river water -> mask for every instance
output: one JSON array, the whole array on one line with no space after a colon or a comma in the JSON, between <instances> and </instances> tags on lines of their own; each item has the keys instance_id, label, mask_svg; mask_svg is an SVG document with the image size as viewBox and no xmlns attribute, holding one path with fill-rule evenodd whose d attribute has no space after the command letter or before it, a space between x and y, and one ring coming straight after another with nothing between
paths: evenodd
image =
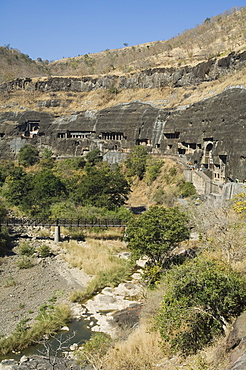
<instances>
[{"instance_id":1,"label":"river water","mask_svg":"<svg viewBox=\"0 0 246 370\"><path fill-rule=\"evenodd\" d=\"M19 353L10 353L5 356L0 356L0 361L4 359L13 359L17 361L24 355L28 357L35 355L40 355L47 356L47 350L50 351L50 356L61 356L62 352L66 352L70 351L70 346L75 343L79 345L84 343L90 339L92 332L88 324L93 322L93 325L95 325L95 321L90 317L89 321L85 318L78 320L74 320L68 325L69 331L59 331L54 338L51 338L45 341L45 346L41 344L31 346L24 350ZM58 351L59 344L62 343L62 349Z\"/></svg>"}]
</instances>

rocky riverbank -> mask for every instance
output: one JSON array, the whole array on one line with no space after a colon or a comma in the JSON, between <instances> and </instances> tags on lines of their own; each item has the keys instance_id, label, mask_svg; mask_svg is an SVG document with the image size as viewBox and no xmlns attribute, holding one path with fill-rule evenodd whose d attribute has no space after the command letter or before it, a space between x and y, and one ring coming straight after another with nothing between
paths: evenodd
<instances>
[{"instance_id":1,"label":"rocky riverbank","mask_svg":"<svg viewBox=\"0 0 246 370\"><path fill-rule=\"evenodd\" d=\"M64 260L63 251L60 243L55 243L50 237L43 240L34 236L31 231L20 234L15 241L16 246L12 249L12 254L1 259L0 272L1 281L0 306L0 332L4 337L12 333L19 322L28 319L30 325L40 311L41 306L50 302L65 303L70 305L73 318L77 319L86 318L91 331L99 331L107 333L113 337L117 336L117 330L124 325L130 327L137 325L141 306L139 299L143 296L142 285L138 282L141 277L140 272L134 274L129 282L122 283L116 288L106 287L101 293L89 300L83 305L76 303L72 303L69 299L70 294L76 290L83 290L91 278L80 269L72 267ZM48 257L42 258L35 254L33 258L33 266L27 269L20 269L17 264L18 258L18 246L20 242L26 240L37 248L44 244L50 247L52 254ZM44 357L23 357L19 362L8 360L3 360L0 365L0 369L50 369ZM56 369L71 368L71 364L65 362ZM118 258L128 258L128 255L122 255Z\"/></svg>"}]
</instances>

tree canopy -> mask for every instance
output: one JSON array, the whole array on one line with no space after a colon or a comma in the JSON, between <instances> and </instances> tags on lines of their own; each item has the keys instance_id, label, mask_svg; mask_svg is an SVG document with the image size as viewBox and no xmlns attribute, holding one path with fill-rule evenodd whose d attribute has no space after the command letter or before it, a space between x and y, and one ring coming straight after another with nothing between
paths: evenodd
<instances>
[{"instance_id":1,"label":"tree canopy","mask_svg":"<svg viewBox=\"0 0 246 370\"><path fill-rule=\"evenodd\" d=\"M86 159L89 164L94 165L99 162L101 162L103 158L102 158L100 150L97 148L96 148L92 150L86 155Z\"/></svg>"},{"instance_id":2,"label":"tree canopy","mask_svg":"<svg viewBox=\"0 0 246 370\"><path fill-rule=\"evenodd\" d=\"M29 205L29 210L33 216L37 214L45 216L49 214L50 205L64 198L66 194L66 190L65 186L60 179L56 176L49 170L44 170L33 176L31 183L32 188L28 195Z\"/></svg>"},{"instance_id":3,"label":"tree canopy","mask_svg":"<svg viewBox=\"0 0 246 370\"><path fill-rule=\"evenodd\" d=\"M141 145L136 145L138 146L135 146L128 159L126 162L126 166L128 170L127 174L130 176L134 176L137 175L142 180L146 171L146 164L148 153L146 149L146 148Z\"/></svg>"},{"instance_id":4,"label":"tree canopy","mask_svg":"<svg viewBox=\"0 0 246 370\"><path fill-rule=\"evenodd\" d=\"M68 159L61 161L52 168L44 167L40 164L37 171L33 172L28 172L22 167L16 167L14 166L9 169L2 168L2 173L0 168L0 185L4 180L4 194L9 204L19 207L20 210L30 216L46 217L52 214L52 205L60 202L69 204L73 208L84 206L90 206L104 208L109 211L119 209L126 201L130 190L130 186L118 166L113 171L106 162L97 162L84 167L85 163L84 158L75 159ZM73 212L74 218L76 213Z\"/></svg>"},{"instance_id":5,"label":"tree canopy","mask_svg":"<svg viewBox=\"0 0 246 370\"><path fill-rule=\"evenodd\" d=\"M127 199L127 196L130 191L130 187L127 181L122 174L118 168L111 170L108 165L104 165L97 168L94 166L89 168L89 169L85 175L83 175L78 184L74 195L72 195L76 200L76 204L89 205L93 205L99 207L104 207L108 209L114 209L123 205Z\"/></svg>"},{"instance_id":6,"label":"tree canopy","mask_svg":"<svg viewBox=\"0 0 246 370\"><path fill-rule=\"evenodd\" d=\"M37 148L31 145L27 144L24 144L26 145L22 146L18 154L18 157L19 163L25 167L27 167L39 162L39 152Z\"/></svg>"},{"instance_id":7,"label":"tree canopy","mask_svg":"<svg viewBox=\"0 0 246 370\"><path fill-rule=\"evenodd\" d=\"M9 204L17 206L24 212L32 216L42 215L45 216L49 215L50 205L63 197L66 193L65 187L61 180L53 174L51 170L44 170L33 175L27 173L20 167L16 167L10 176L9 175L6 181L8 186L4 194Z\"/></svg>"},{"instance_id":8,"label":"tree canopy","mask_svg":"<svg viewBox=\"0 0 246 370\"><path fill-rule=\"evenodd\" d=\"M7 177L6 180L7 187L4 192L4 194L7 200L10 205L14 205L20 207L21 209L25 208L28 204L27 195L28 197L29 192L32 188L31 184L32 176L24 171L21 167L15 167Z\"/></svg>"},{"instance_id":9,"label":"tree canopy","mask_svg":"<svg viewBox=\"0 0 246 370\"><path fill-rule=\"evenodd\" d=\"M172 250L181 242L189 238L190 231L188 225L188 218L186 214L180 211L178 207L168 208L153 206L150 209L143 213L139 217L131 219L127 227L126 234L126 241L128 241L128 248L133 251L136 257L147 256L152 264L163 266L169 257Z\"/></svg>"}]
</instances>

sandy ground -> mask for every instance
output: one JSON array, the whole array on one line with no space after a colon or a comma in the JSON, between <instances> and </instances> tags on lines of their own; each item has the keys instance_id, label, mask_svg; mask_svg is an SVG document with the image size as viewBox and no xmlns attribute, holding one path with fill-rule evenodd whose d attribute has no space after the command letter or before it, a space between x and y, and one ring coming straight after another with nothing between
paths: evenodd
<instances>
[{"instance_id":1,"label":"sandy ground","mask_svg":"<svg viewBox=\"0 0 246 370\"><path fill-rule=\"evenodd\" d=\"M52 304L56 297L56 302L69 302L69 295L74 290L83 289L90 278L82 271L76 268L70 268L68 264L63 260L59 247L59 243L55 244L51 239L38 242L51 246L55 251L54 255L45 259L37 257L33 258L34 266L27 269L20 269L16 264L19 257L16 253L17 247L13 248L13 255L1 258L0 269L0 334L5 336L10 334L22 319L30 319L30 321L36 317L40 311L40 307L45 304ZM18 239L15 243L18 244Z\"/></svg>"}]
</instances>

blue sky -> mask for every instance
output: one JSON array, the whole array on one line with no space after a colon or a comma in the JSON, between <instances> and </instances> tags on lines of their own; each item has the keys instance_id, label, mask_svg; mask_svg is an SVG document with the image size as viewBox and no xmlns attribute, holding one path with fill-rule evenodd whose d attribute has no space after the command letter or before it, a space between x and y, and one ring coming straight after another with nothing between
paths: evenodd
<instances>
[{"instance_id":1,"label":"blue sky","mask_svg":"<svg viewBox=\"0 0 246 370\"><path fill-rule=\"evenodd\" d=\"M35 59L39 56L43 59L53 60L102 51L106 49L123 48L125 43L131 46L148 42L169 39L188 29L192 28L201 23L208 17L212 17L232 8L246 6L246 1L237 0L233 1L227 0L207 0L203 1L195 0L127 0L123 1L111 0L0 0L0 45L3 46L8 44Z\"/></svg>"}]
</instances>

